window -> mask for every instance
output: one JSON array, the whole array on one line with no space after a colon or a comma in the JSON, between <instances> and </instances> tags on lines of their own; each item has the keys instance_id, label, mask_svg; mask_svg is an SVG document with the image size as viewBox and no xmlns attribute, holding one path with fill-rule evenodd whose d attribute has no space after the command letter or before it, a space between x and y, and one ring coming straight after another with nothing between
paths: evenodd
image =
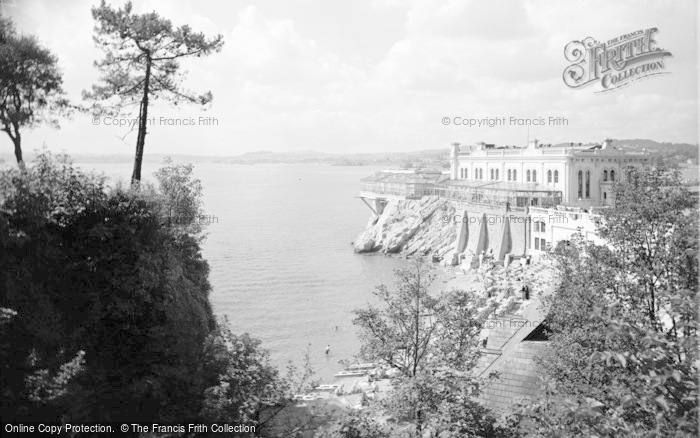
<instances>
[{"instance_id":1,"label":"window","mask_svg":"<svg viewBox=\"0 0 700 438\"><path fill-rule=\"evenodd\" d=\"M606 200L607 200L607 192L603 192L603 199Z\"/></svg>"},{"instance_id":2,"label":"window","mask_svg":"<svg viewBox=\"0 0 700 438\"><path fill-rule=\"evenodd\" d=\"M517 171L515 170L513 170L513 181L517 181Z\"/></svg>"},{"instance_id":3,"label":"window","mask_svg":"<svg viewBox=\"0 0 700 438\"><path fill-rule=\"evenodd\" d=\"M532 173L532 182L537 182L536 170L533 170Z\"/></svg>"},{"instance_id":4,"label":"window","mask_svg":"<svg viewBox=\"0 0 700 438\"><path fill-rule=\"evenodd\" d=\"M464 169L464 177L465 179L468 178L468 170L466 169Z\"/></svg>"},{"instance_id":5,"label":"window","mask_svg":"<svg viewBox=\"0 0 700 438\"><path fill-rule=\"evenodd\" d=\"M615 180L615 172L616 171L612 170L610 172L610 179L613 183Z\"/></svg>"},{"instance_id":6,"label":"window","mask_svg":"<svg viewBox=\"0 0 700 438\"><path fill-rule=\"evenodd\" d=\"M512 172L511 169L508 169L507 174L507 180L510 181L511 181L512 176Z\"/></svg>"},{"instance_id":7,"label":"window","mask_svg":"<svg viewBox=\"0 0 700 438\"><path fill-rule=\"evenodd\" d=\"M490 169L490 180L494 180L494 169Z\"/></svg>"},{"instance_id":8,"label":"window","mask_svg":"<svg viewBox=\"0 0 700 438\"><path fill-rule=\"evenodd\" d=\"M546 232L545 231L546 224L543 222L542 222L540 224L540 230L538 231L542 232Z\"/></svg>"},{"instance_id":9,"label":"window","mask_svg":"<svg viewBox=\"0 0 700 438\"><path fill-rule=\"evenodd\" d=\"M546 246L546 239L540 238L535 238L534 241L534 249L537 250L545 251L547 249Z\"/></svg>"},{"instance_id":10,"label":"window","mask_svg":"<svg viewBox=\"0 0 700 438\"><path fill-rule=\"evenodd\" d=\"M531 181L531 171L529 170L527 170L526 175L526 181L529 182Z\"/></svg>"},{"instance_id":11,"label":"window","mask_svg":"<svg viewBox=\"0 0 700 438\"><path fill-rule=\"evenodd\" d=\"M590 170L587 170L586 172L585 187L585 196L587 199L590 198Z\"/></svg>"},{"instance_id":12,"label":"window","mask_svg":"<svg viewBox=\"0 0 700 438\"><path fill-rule=\"evenodd\" d=\"M464 178L464 169L460 169L460 178Z\"/></svg>"},{"instance_id":13,"label":"window","mask_svg":"<svg viewBox=\"0 0 700 438\"><path fill-rule=\"evenodd\" d=\"M604 182L608 181L608 171L606 170L604 170L603 175L603 180Z\"/></svg>"},{"instance_id":14,"label":"window","mask_svg":"<svg viewBox=\"0 0 700 438\"><path fill-rule=\"evenodd\" d=\"M559 182L559 175L558 170L555 170L554 173L554 182L555 184Z\"/></svg>"},{"instance_id":15,"label":"window","mask_svg":"<svg viewBox=\"0 0 700 438\"><path fill-rule=\"evenodd\" d=\"M552 183L552 171L550 170L548 170L547 175L547 183Z\"/></svg>"},{"instance_id":16,"label":"window","mask_svg":"<svg viewBox=\"0 0 700 438\"><path fill-rule=\"evenodd\" d=\"M584 171L580 170L578 172L578 198L582 198L583 196L583 172Z\"/></svg>"},{"instance_id":17,"label":"window","mask_svg":"<svg viewBox=\"0 0 700 438\"><path fill-rule=\"evenodd\" d=\"M499 169L496 169L495 173L496 177L495 179L498 180L500 179L500 174Z\"/></svg>"}]
</instances>

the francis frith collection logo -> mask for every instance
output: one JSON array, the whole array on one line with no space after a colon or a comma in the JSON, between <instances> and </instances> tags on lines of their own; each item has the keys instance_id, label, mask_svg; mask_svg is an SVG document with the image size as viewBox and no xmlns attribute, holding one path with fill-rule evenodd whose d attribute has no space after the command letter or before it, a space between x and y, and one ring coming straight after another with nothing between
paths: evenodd
<instances>
[{"instance_id":1,"label":"the francis frith collection logo","mask_svg":"<svg viewBox=\"0 0 700 438\"><path fill-rule=\"evenodd\" d=\"M602 43L591 37L587 37L581 41L573 41L566 45L564 52L567 60L573 63L564 70L563 79L566 85L572 88L578 88L600 82L601 89L596 92L606 92L618 89L640 79L656 75L669 74L664 63L664 57L673 55L668 51L658 47L653 37L658 28L649 28L622 35Z\"/></svg>"}]
</instances>

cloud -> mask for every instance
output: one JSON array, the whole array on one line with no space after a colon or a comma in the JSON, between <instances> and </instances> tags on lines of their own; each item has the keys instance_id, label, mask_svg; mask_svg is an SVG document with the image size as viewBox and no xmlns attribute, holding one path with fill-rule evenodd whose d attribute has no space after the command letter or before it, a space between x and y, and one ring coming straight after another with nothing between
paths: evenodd
<instances>
[{"instance_id":1,"label":"cloud","mask_svg":"<svg viewBox=\"0 0 700 438\"><path fill-rule=\"evenodd\" d=\"M227 154L259 149L291 150L310 149L337 151L407 150L446 147L452 140L468 143L482 140L504 144L523 144L527 137L526 127L478 129L442 125L441 117L469 116L490 117L567 117L570 125L534 128L529 132L546 142L597 140L605 136L620 138L647 137L662 141L697 141L697 46L694 2L626 1L611 3L598 0L549 2L537 0L507 3L457 0L358 1L342 25L328 26L325 8L293 8L282 2L248 4L145 0L134 5L138 12L157 11L177 25L187 23L208 35L223 34L225 42L222 52L208 57L183 60L182 67L187 73L183 86L198 92L212 90L215 100L206 114L219 118L221 124L214 129L190 130L161 128L150 131L148 151L191 152L191 144L198 144L197 153ZM604 95L594 94L591 89L569 89L560 78L567 64L562 51L568 42L590 36L604 40L645 27L658 27L658 44L674 53L667 61L671 75L642 81L622 90ZM66 87L75 94L97 79L91 62L103 55L92 44L91 0L84 0L64 5L28 0L20 15L23 29L36 34L56 51L65 69ZM24 137L36 142L45 139L67 145L110 144L116 132L84 128L89 121L77 121L58 132L39 129ZM172 108L157 102L152 112L169 116L197 116L203 111L194 105ZM381 26L381 17L392 25Z\"/></svg>"}]
</instances>

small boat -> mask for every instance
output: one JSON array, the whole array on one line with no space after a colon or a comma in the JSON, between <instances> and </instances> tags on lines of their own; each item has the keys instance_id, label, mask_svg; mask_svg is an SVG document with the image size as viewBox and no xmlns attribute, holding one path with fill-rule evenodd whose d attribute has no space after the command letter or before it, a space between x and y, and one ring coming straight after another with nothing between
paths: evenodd
<instances>
[{"instance_id":1,"label":"small boat","mask_svg":"<svg viewBox=\"0 0 700 438\"><path fill-rule=\"evenodd\" d=\"M369 370L373 369L377 367L377 364L373 363L359 363L361 364L355 364L349 366L345 369L349 371L364 370Z\"/></svg>"},{"instance_id":2,"label":"small boat","mask_svg":"<svg viewBox=\"0 0 700 438\"><path fill-rule=\"evenodd\" d=\"M367 374L367 370L347 370L345 371L341 371L337 373L334 374L334 377L359 377L363 376Z\"/></svg>"},{"instance_id":3,"label":"small boat","mask_svg":"<svg viewBox=\"0 0 700 438\"><path fill-rule=\"evenodd\" d=\"M296 394L291 398L294 400L300 400L307 401L319 399L323 398L323 396L318 394Z\"/></svg>"},{"instance_id":4,"label":"small boat","mask_svg":"<svg viewBox=\"0 0 700 438\"><path fill-rule=\"evenodd\" d=\"M341 386L338 384L323 384L321 385L316 386L318 387L313 388L313 390L318 391L334 391Z\"/></svg>"}]
</instances>

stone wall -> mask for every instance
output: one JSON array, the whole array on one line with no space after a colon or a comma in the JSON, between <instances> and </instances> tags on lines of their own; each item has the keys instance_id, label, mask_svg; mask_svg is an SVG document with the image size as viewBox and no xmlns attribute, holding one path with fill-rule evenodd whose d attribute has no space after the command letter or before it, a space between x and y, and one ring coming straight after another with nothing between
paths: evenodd
<instances>
[{"instance_id":1,"label":"stone wall","mask_svg":"<svg viewBox=\"0 0 700 438\"><path fill-rule=\"evenodd\" d=\"M382 250L387 253L426 254L436 251L448 261L459 261L462 257L468 265L475 263L481 251L501 261L508 252L519 257L528 251L529 218L523 209L505 212L505 206L484 205L453 201L434 197L424 197L419 200L390 200L379 217L372 219L368 227L353 243L356 252L370 252Z\"/></svg>"}]
</instances>

